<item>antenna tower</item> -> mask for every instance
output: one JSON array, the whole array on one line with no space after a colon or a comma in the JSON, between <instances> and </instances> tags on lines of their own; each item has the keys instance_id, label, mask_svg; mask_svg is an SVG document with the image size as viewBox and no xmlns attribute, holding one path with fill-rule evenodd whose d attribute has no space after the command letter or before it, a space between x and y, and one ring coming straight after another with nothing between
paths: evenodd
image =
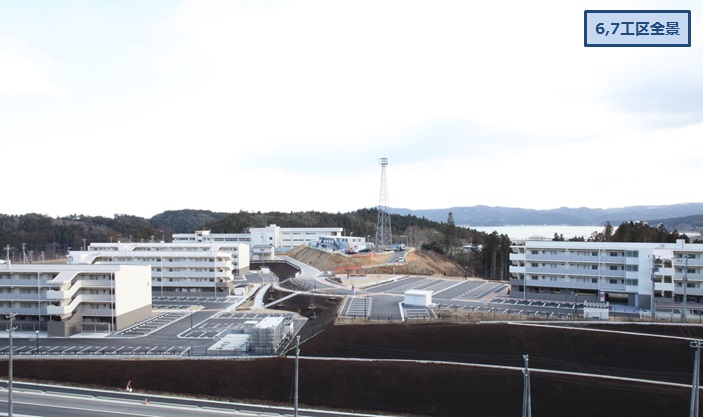
<instances>
[{"instance_id":1,"label":"antenna tower","mask_svg":"<svg viewBox=\"0 0 703 417\"><path fill-rule=\"evenodd\" d=\"M379 158L379 163L381 166L381 179L380 196L378 210L378 215L376 235L376 246L383 249L388 248L392 243L392 239L390 213L388 211L388 193L386 173L386 167L388 164L388 158Z\"/></svg>"}]
</instances>

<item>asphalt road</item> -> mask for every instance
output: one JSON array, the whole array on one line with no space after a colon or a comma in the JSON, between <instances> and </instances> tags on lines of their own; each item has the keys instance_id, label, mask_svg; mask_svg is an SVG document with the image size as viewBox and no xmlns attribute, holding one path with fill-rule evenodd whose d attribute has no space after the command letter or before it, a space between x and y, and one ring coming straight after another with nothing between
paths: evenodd
<instances>
[{"instance_id":1,"label":"asphalt road","mask_svg":"<svg viewBox=\"0 0 703 417\"><path fill-rule=\"evenodd\" d=\"M62 387L42 384L13 383L13 414L20 416L67 417L93 417L97 415L104 417L122 417L126 416L163 417L222 416L276 416L293 415L293 407L282 407L192 399L163 396L145 396L144 394ZM298 409L298 416L330 417L334 416L345 417L362 417L371 415L306 409ZM5 380L0 391L0 410L8 410L8 393Z\"/></svg>"}]
</instances>

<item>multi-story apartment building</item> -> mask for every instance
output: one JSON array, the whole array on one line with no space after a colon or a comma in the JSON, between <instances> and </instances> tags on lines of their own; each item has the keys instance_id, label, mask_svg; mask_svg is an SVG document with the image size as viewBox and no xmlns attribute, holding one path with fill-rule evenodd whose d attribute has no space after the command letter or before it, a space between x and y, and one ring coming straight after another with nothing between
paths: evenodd
<instances>
[{"instance_id":1,"label":"multi-story apartment building","mask_svg":"<svg viewBox=\"0 0 703 417\"><path fill-rule=\"evenodd\" d=\"M107 265L29 264L13 264L6 262L0 262L0 316L4 317L12 313L16 314L15 321L20 330L47 331L50 336L66 336L83 331L110 331L119 330L151 316L151 276L149 268L145 266Z\"/></svg>"},{"instance_id":2,"label":"multi-story apartment building","mask_svg":"<svg viewBox=\"0 0 703 417\"><path fill-rule=\"evenodd\" d=\"M681 239L674 243L575 242L541 241L527 241L524 245L512 246L510 273L511 297L534 299L580 301L608 301L612 304L622 304L648 309L653 294L656 302L669 303L681 301L685 295L691 309L700 310L703 299L703 244L687 244Z\"/></svg>"},{"instance_id":3,"label":"multi-story apartment building","mask_svg":"<svg viewBox=\"0 0 703 417\"><path fill-rule=\"evenodd\" d=\"M323 237L328 240L342 237L343 229L339 227L319 228L283 228L273 224L267 227L259 228L251 228L248 233L211 233L207 230L190 233L172 234L173 242L185 242L194 243L209 242L223 244L232 242L245 243L249 245L251 249L250 253L255 260L272 258L276 249L284 251L299 246L309 244L317 244ZM366 240L362 237L345 237L348 246L365 244Z\"/></svg>"},{"instance_id":4,"label":"multi-story apartment building","mask_svg":"<svg viewBox=\"0 0 703 417\"><path fill-rule=\"evenodd\" d=\"M202 296L226 296L232 294L235 278L240 275L249 272L249 246L242 243L213 243L209 242L193 243L174 242L170 243L91 243L87 251L70 251L68 258L68 264L105 264L148 265L151 269L153 295L170 295L186 293Z\"/></svg>"}]
</instances>

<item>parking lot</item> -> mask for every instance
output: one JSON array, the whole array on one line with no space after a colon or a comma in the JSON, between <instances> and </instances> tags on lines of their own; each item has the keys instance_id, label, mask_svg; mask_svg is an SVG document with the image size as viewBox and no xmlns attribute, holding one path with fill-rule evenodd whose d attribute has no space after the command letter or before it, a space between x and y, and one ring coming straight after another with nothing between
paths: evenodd
<instances>
[{"instance_id":1,"label":"parking lot","mask_svg":"<svg viewBox=\"0 0 703 417\"><path fill-rule=\"evenodd\" d=\"M179 338L211 339L220 338L228 333L243 331L244 323L248 321L259 321L266 317L275 316L294 317L293 313L278 314L256 313L218 312L205 320L200 322L178 335Z\"/></svg>"},{"instance_id":2,"label":"parking lot","mask_svg":"<svg viewBox=\"0 0 703 417\"><path fill-rule=\"evenodd\" d=\"M137 337L149 335L177 321L187 317L192 313L181 311L173 312L163 313L153 317L148 320L140 322L133 326L121 331L114 333L111 337Z\"/></svg>"},{"instance_id":3,"label":"parking lot","mask_svg":"<svg viewBox=\"0 0 703 417\"><path fill-rule=\"evenodd\" d=\"M433 298L445 300L450 300L454 299L467 301L474 300L481 300L493 294L499 293L507 289L507 284L498 283L480 280L468 280L464 281L448 280L434 278L416 277L409 277L372 287L369 291L375 293L394 294L401 295L410 290L420 290L433 291Z\"/></svg>"}]
</instances>

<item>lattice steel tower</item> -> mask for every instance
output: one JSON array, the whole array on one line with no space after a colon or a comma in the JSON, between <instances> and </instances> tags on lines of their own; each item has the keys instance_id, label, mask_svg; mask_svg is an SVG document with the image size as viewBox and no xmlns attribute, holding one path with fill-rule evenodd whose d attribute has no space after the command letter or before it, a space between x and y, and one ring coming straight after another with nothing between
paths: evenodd
<instances>
[{"instance_id":1,"label":"lattice steel tower","mask_svg":"<svg viewBox=\"0 0 703 417\"><path fill-rule=\"evenodd\" d=\"M377 248L384 249L389 247L392 243L392 239L390 213L388 211L388 193L386 173L386 167L388 164L388 158L380 158L379 163L381 166L381 179L380 196L378 210L378 215L376 235L376 244Z\"/></svg>"}]
</instances>

